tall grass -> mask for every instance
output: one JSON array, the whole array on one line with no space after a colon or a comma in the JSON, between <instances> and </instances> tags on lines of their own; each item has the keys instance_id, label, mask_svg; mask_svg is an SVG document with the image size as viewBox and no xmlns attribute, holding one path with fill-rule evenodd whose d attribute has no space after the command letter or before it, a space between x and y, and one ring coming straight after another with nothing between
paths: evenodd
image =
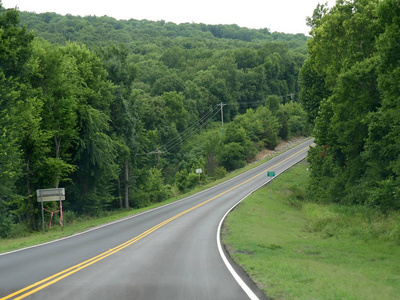
<instances>
[{"instance_id":1,"label":"tall grass","mask_svg":"<svg viewBox=\"0 0 400 300\"><path fill-rule=\"evenodd\" d=\"M397 212L392 212L388 214L382 214L379 210L362 206L346 206L333 204L328 206L323 206L311 203L307 203L303 205L303 210L308 221L306 227L310 232L317 232L321 233L323 237L345 236L358 238L365 241L372 240L379 240L391 243L396 245L400 245L400 214Z\"/></svg>"}]
</instances>

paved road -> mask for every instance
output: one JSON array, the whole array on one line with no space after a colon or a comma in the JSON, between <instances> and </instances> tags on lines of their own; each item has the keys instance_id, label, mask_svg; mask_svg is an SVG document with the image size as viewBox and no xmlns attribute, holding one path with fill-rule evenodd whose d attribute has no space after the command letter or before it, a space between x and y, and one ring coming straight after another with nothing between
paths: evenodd
<instances>
[{"instance_id":1,"label":"paved road","mask_svg":"<svg viewBox=\"0 0 400 300\"><path fill-rule=\"evenodd\" d=\"M16 252L0 255L0 295L1 299L142 299L150 300L165 299L200 299L230 299L265 299L263 295L237 266L230 272L231 266L223 261L224 254L217 240L217 234L221 221L226 213L239 201L251 192L269 181L265 171L275 171L277 175L307 156L308 146L313 142L309 141L292 149L264 164L227 182L172 204L69 238Z\"/></svg>"}]
</instances>

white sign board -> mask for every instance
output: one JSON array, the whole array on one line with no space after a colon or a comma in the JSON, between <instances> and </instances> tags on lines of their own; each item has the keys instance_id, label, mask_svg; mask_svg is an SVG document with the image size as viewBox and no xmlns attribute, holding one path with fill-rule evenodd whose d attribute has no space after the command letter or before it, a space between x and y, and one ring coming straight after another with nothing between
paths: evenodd
<instances>
[{"instance_id":1,"label":"white sign board","mask_svg":"<svg viewBox=\"0 0 400 300\"><path fill-rule=\"evenodd\" d=\"M65 200L65 189L63 188L55 188L51 189L41 189L37 190L37 201L39 202L44 201L42 202L55 201L60 201Z\"/></svg>"},{"instance_id":2,"label":"white sign board","mask_svg":"<svg viewBox=\"0 0 400 300\"><path fill-rule=\"evenodd\" d=\"M202 173L202 169L196 169L196 174L201 174Z\"/></svg>"}]
</instances>

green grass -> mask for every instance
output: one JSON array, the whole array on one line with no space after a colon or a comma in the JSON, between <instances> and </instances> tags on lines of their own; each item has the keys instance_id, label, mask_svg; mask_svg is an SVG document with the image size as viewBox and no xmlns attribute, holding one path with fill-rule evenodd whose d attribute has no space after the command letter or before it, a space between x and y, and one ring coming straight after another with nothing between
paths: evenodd
<instances>
[{"instance_id":1,"label":"green grass","mask_svg":"<svg viewBox=\"0 0 400 300\"><path fill-rule=\"evenodd\" d=\"M268 297L276 299L400 299L400 214L393 214L386 217L373 210L361 207L323 206L302 201L307 192L303 187L307 180L308 174L306 163L300 163L274 180L272 186L266 186L246 199L228 216L223 229L223 241L234 260L241 265Z\"/></svg>"}]
</instances>

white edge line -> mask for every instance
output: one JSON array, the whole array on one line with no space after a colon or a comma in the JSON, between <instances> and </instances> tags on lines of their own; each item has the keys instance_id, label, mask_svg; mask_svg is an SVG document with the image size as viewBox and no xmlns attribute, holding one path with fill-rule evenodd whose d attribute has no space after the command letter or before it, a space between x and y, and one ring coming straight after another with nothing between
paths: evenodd
<instances>
[{"instance_id":1,"label":"white edge line","mask_svg":"<svg viewBox=\"0 0 400 300\"><path fill-rule=\"evenodd\" d=\"M229 262L222 248L221 237L220 239L221 233L221 229L222 225L228 214L246 198L256 191L264 186L269 183L278 176L304 159L304 158L283 170L278 174L274 177L265 182L250 192L230 208L225 214L222 218L219 224L217 231L217 236L216 238L217 242L217 246L221 257L226 266L231 273L234 278L251 300L259 300L259 299L243 280L238 273L237 273Z\"/></svg>"},{"instance_id":2,"label":"white edge line","mask_svg":"<svg viewBox=\"0 0 400 300\"><path fill-rule=\"evenodd\" d=\"M254 190L248 194L227 211L221 220L218 227L217 234L217 244L220 255L223 261L230 272L234 278L240 286L249 297L252 300L259 300L259 299L237 273L229 262L223 250L221 245L222 245L220 237L221 230L222 224L228 214L242 201L256 190L260 188L261 187L259 187Z\"/></svg>"},{"instance_id":3,"label":"white edge line","mask_svg":"<svg viewBox=\"0 0 400 300\"><path fill-rule=\"evenodd\" d=\"M236 176L235 177L204 190L184 198L152 209L120 219L101 225L97 226L79 233L68 236L50 241L43 243L7 252L1 253L0 252L0 256L11 254L30 249L43 246L54 243L58 242L94 231L114 224L126 221L144 214L181 202L189 199L202 193L206 192L211 189L224 184L228 182L232 181L238 177L255 170L255 169L259 168L266 163L269 163L277 157L273 157L272 159L267 161L259 166L256 167ZM312 138L310 138L305 141L279 154L282 154L308 142ZM237 204L243 200L242 198Z\"/></svg>"}]
</instances>

